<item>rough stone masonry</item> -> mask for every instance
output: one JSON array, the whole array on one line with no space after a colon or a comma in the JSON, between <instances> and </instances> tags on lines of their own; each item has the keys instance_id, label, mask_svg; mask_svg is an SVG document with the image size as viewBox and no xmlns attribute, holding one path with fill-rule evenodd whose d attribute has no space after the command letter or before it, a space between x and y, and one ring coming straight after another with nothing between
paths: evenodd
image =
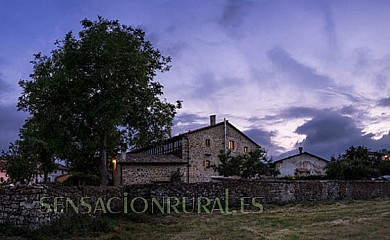
<instances>
[{"instance_id":1,"label":"rough stone masonry","mask_svg":"<svg viewBox=\"0 0 390 240\"><path fill-rule=\"evenodd\" d=\"M378 181L339 181L317 180L295 181L275 180L261 181L227 180L222 182L163 184L138 185L114 187L68 187L57 185L8 186L0 188L0 224L8 224L17 227L36 229L43 225L49 224L59 219L77 214L85 214L97 217L109 212L123 212L123 199L127 202L126 211L132 207L133 201L139 205L154 198L161 203L167 198L193 198L200 197L212 199L221 199L221 204L228 200L231 207L238 206L242 197L256 198L262 203L287 203L315 201L330 201L360 199L367 199L390 196L390 182ZM226 196L227 190L229 193L227 200Z\"/></svg>"}]
</instances>

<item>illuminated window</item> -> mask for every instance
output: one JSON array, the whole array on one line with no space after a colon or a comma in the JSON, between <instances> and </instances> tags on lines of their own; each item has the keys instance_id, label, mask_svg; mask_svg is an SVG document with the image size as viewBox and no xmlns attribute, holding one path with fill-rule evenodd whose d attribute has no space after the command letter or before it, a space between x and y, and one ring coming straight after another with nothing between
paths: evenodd
<instances>
[{"instance_id":1,"label":"illuminated window","mask_svg":"<svg viewBox=\"0 0 390 240\"><path fill-rule=\"evenodd\" d=\"M205 160L204 162L203 160L203 165L205 168L209 168L210 166L210 161L209 160Z\"/></svg>"},{"instance_id":2,"label":"illuminated window","mask_svg":"<svg viewBox=\"0 0 390 240\"><path fill-rule=\"evenodd\" d=\"M211 144L210 139L206 139L206 142L205 143L207 147L210 147Z\"/></svg>"},{"instance_id":3,"label":"illuminated window","mask_svg":"<svg viewBox=\"0 0 390 240\"><path fill-rule=\"evenodd\" d=\"M244 153L247 153L248 151L248 147L245 146L244 149Z\"/></svg>"},{"instance_id":4,"label":"illuminated window","mask_svg":"<svg viewBox=\"0 0 390 240\"><path fill-rule=\"evenodd\" d=\"M228 145L228 149L234 149L235 147L235 142L233 140L229 140Z\"/></svg>"}]
</instances>

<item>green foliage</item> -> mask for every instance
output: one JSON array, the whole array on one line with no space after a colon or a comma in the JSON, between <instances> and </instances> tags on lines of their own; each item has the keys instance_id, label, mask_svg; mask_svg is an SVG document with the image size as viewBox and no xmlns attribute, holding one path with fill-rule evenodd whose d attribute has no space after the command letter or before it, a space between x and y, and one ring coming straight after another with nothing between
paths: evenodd
<instances>
[{"instance_id":1,"label":"green foliage","mask_svg":"<svg viewBox=\"0 0 390 240\"><path fill-rule=\"evenodd\" d=\"M20 130L20 139L15 142L15 144L11 144L7 152L3 152L3 158L7 160L7 172L9 175L12 182L18 182L25 183L29 182L34 174L43 174L45 183L48 179L48 174L56 169L56 165L54 162L54 156L48 143L44 140L44 136L42 133L43 126L41 126L32 118L28 119Z\"/></svg>"},{"instance_id":2,"label":"green foliage","mask_svg":"<svg viewBox=\"0 0 390 240\"><path fill-rule=\"evenodd\" d=\"M180 173L180 172L179 168L178 170L171 173L170 177L170 181L173 182L182 182L182 178L184 175Z\"/></svg>"},{"instance_id":3,"label":"green foliage","mask_svg":"<svg viewBox=\"0 0 390 240\"><path fill-rule=\"evenodd\" d=\"M18 144L20 142L16 142L16 144L10 144L8 151L2 151L1 158L7 161L6 170L10 178L10 182L15 183L19 182L20 183L25 184L29 182L37 171L37 163L35 158L31 157L23 157L24 154L22 154Z\"/></svg>"},{"instance_id":4,"label":"green foliage","mask_svg":"<svg viewBox=\"0 0 390 240\"><path fill-rule=\"evenodd\" d=\"M40 123L31 118L26 121L24 125L20 131L20 139L18 143L22 158L26 159L30 159L37 163L37 172L44 175L44 182L48 182L48 174L54 171L57 167L54 161L54 155L51 148L44 135L42 130L46 127L38 124Z\"/></svg>"},{"instance_id":5,"label":"green foliage","mask_svg":"<svg viewBox=\"0 0 390 240\"><path fill-rule=\"evenodd\" d=\"M213 166L214 171L218 171L219 174L223 176L239 176L246 179L251 178L258 175L270 174L270 169L268 165L264 163L266 159L266 151L260 148L245 154L232 155L230 151L227 152L221 151L218 156L221 164Z\"/></svg>"},{"instance_id":6,"label":"green foliage","mask_svg":"<svg viewBox=\"0 0 390 240\"><path fill-rule=\"evenodd\" d=\"M63 182L63 185L68 186L98 186L100 183L100 179L98 175L88 174L87 174L83 172L74 172L68 179Z\"/></svg>"},{"instance_id":7,"label":"green foliage","mask_svg":"<svg viewBox=\"0 0 390 240\"><path fill-rule=\"evenodd\" d=\"M390 161L386 160L387 161L380 161L377 166L378 166L379 172L380 170L380 175L390 175Z\"/></svg>"},{"instance_id":8,"label":"green foliage","mask_svg":"<svg viewBox=\"0 0 390 240\"><path fill-rule=\"evenodd\" d=\"M107 167L110 156L114 156L119 149L125 149L130 146L143 146L160 141L169 136L176 110L182 106L180 100L173 104L161 99L163 86L159 83L153 80L158 72L169 71L171 58L164 56L145 39L145 33L141 30L99 17L97 21L91 21L86 19L81 22L83 29L79 34L77 39L70 31L64 39L56 42L56 48L51 52L51 56L45 56L40 53L36 54L33 63L34 70L29 79L18 82L24 91L19 99L18 106L20 110L28 111L31 115L33 120L41 126L45 141L49 144L55 155L67 161L76 171L100 172L101 184L105 186L108 182L108 171Z\"/></svg>"},{"instance_id":9,"label":"green foliage","mask_svg":"<svg viewBox=\"0 0 390 240\"><path fill-rule=\"evenodd\" d=\"M368 179L379 176L380 172L378 168L376 168L374 162L369 159L368 152L367 148L363 147L364 146L354 147L353 146L347 149L345 153L341 155L337 158L332 157L331 162L327 165L326 170L327 178L332 179L353 180Z\"/></svg>"}]
</instances>

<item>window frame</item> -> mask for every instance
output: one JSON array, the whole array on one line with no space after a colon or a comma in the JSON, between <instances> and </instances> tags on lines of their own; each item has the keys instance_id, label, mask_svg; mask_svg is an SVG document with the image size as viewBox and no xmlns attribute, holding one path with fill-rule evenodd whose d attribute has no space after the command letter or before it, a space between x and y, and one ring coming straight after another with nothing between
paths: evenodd
<instances>
[{"instance_id":1,"label":"window frame","mask_svg":"<svg viewBox=\"0 0 390 240\"><path fill-rule=\"evenodd\" d=\"M228 149L230 150L234 150L235 148L235 141L233 140L228 140Z\"/></svg>"}]
</instances>

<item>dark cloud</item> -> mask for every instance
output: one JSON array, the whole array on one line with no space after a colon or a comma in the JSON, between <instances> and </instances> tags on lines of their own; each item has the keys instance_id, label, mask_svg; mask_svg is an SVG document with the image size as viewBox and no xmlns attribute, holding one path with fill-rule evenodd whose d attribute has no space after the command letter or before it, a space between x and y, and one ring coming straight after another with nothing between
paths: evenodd
<instances>
[{"instance_id":1,"label":"dark cloud","mask_svg":"<svg viewBox=\"0 0 390 240\"><path fill-rule=\"evenodd\" d=\"M226 4L223 9L222 14L218 21L219 24L224 30L228 35L234 38L238 38L243 36L243 32L239 31L241 27L245 21L245 18L249 15L248 12L253 10L254 3L252 1L240 0L229 0Z\"/></svg>"},{"instance_id":2,"label":"dark cloud","mask_svg":"<svg viewBox=\"0 0 390 240\"><path fill-rule=\"evenodd\" d=\"M304 141L296 143L296 149L281 154L274 159L280 159L284 157L298 153L298 147L303 147L305 151L315 154L326 159L330 159L331 156L336 156L342 153L351 146L364 146L374 151L375 151L385 148L390 150L390 133L389 133L378 140L373 139L374 134L365 134L361 128L357 127L355 121L360 114L363 114L352 105L345 106L340 109L319 109L303 107L293 107L282 110L279 115L273 116L276 119L290 120L296 118L309 117L312 119L299 126L294 132L307 136Z\"/></svg>"},{"instance_id":3,"label":"dark cloud","mask_svg":"<svg viewBox=\"0 0 390 240\"><path fill-rule=\"evenodd\" d=\"M381 106L386 107L390 107L390 97L386 98L384 98L380 100L379 101L378 105Z\"/></svg>"},{"instance_id":4,"label":"dark cloud","mask_svg":"<svg viewBox=\"0 0 390 240\"><path fill-rule=\"evenodd\" d=\"M349 117L343 116L339 114L335 113L326 113L316 117L302 125L297 128L295 132L299 134L304 134L307 136L306 141L307 144L311 144L313 145L325 142L329 143L343 141L345 137L347 139L354 138L360 136L361 132L356 126L353 120Z\"/></svg>"},{"instance_id":5,"label":"dark cloud","mask_svg":"<svg viewBox=\"0 0 390 240\"><path fill-rule=\"evenodd\" d=\"M334 18L330 7L329 4L329 2L325 1L323 5L324 21L324 30L326 35L328 39L329 46L335 50L336 47L337 49L337 38L336 34Z\"/></svg>"},{"instance_id":6,"label":"dark cloud","mask_svg":"<svg viewBox=\"0 0 390 240\"><path fill-rule=\"evenodd\" d=\"M309 121L300 126L296 129L296 133L306 135L305 139L302 143L296 144L304 147L306 151L316 154L329 160L331 156L336 156L342 153L351 146L365 146L375 151L379 149L385 148L385 146L390 146L390 137L387 135L379 140L372 139L373 134L364 134L362 130L356 126L354 119L343 115L339 112L336 111L332 112L326 112L324 111L319 114Z\"/></svg>"},{"instance_id":7,"label":"dark cloud","mask_svg":"<svg viewBox=\"0 0 390 240\"><path fill-rule=\"evenodd\" d=\"M247 119L249 122L253 122L254 123L258 122L262 120L262 118L256 117L251 117Z\"/></svg>"},{"instance_id":8,"label":"dark cloud","mask_svg":"<svg viewBox=\"0 0 390 240\"><path fill-rule=\"evenodd\" d=\"M14 142L18 137L19 129L24 123L24 121L27 117L27 113L19 112L16 110L16 106L1 106L0 104L0 150L6 150L8 147L10 142Z\"/></svg>"},{"instance_id":9,"label":"dark cloud","mask_svg":"<svg viewBox=\"0 0 390 240\"><path fill-rule=\"evenodd\" d=\"M300 86L304 89L308 88L319 89L329 87L333 85L331 80L328 76L322 75L317 73L316 70L301 63L295 59L287 52L283 48L275 47L267 52L268 57L280 72L285 73L292 82Z\"/></svg>"},{"instance_id":10,"label":"dark cloud","mask_svg":"<svg viewBox=\"0 0 390 240\"><path fill-rule=\"evenodd\" d=\"M315 108L305 107L291 107L286 109L279 115L284 118L289 118L289 119L293 118L297 118L310 117L314 116L318 114L324 110L320 110Z\"/></svg>"},{"instance_id":11,"label":"dark cloud","mask_svg":"<svg viewBox=\"0 0 390 240\"><path fill-rule=\"evenodd\" d=\"M4 93L10 90L10 86L9 84L4 81L6 80L4 80L2 75L0 71L0 96Z\"/></svg>"},{"instance_id":12,"label":"dark cloud","mask_svg":"<svg viewBox=\"0 0 390 240\"><path fill-rule=\"evenodd\" d=\"M325 115L328 113L336 113L340 115L348 115L361 114L361 112L352 105L348 105L350 106L344 106L340 108L342 109L327 109L329 108L320 109L309 107L290 107L283 109L276 115L271 115L273 116L268 115L263 118L253 118L253 122L264 120L278 120L276 119L284 120L302 118L312 118Z\"/></svg>"},{"instance_id":13,"label":"dark cloud","mask_svg":"<svg viewBox=\"0 0 390 240\"><path fill-rule=\"evenodd\" d=\"M331 97L340 97L346 99L351 102L357 103L365 101L368 101L368 99L363 96L356 94L347 92L350 91L350 89L346 89L338 88L341 90L336 90L332 88L328 88L325 90L320 90L325 93Z\"/></svg>"},{"instance_id":14,"label":"dark cloud","mask_svg":"<svg viewBox=\"0 0 390 240\"><path fill-rule=\"evenodd\" d=\"M187 113L183 113L177 115L174 120L174 125L176 125L180 123L189 124L193 123L202 122L207 123L209 118L209 116L202 116L195 114Z\"/></svg>"},{"instance_id":15,"label":"dark cloud","mask_svg":"<svg viewBox=\"0 0 390 240\"><path fill-rule=\"evenodd\" d=\"M327 109L319 109L308 107L291 107L280 110L280 112L276 115L267 115L262 118L252 118L248 120L254 123L261 121L282 121L290 119L304 118L317 116L319 114L324 111L330 111Z\"/></svg>"},{"instance_id":16,"label":"dark cloud","mask_svg":"<svg viewBox=\"0 0 390 240\"><path fill-rule=\"evenodd\" d=\"M209 123L209 117L201 116L196 114L192 114L184 113L176 116L173 122L174 127L173 125L172 136L173 136L193 130L203 127L207 126Z\"/></svg>"},{"instance_id":17,"label":"dark cloud","mask_svg":"<svg viewBox=\"0 0 390 240\"><path fill-rule=\"evenodd\" d=\"M348 115L350 115L354 114L358 112L358 110L351 105L347 106L345 106L340 109L340 113Z\"/></svg>"},{"instance_id":18,"label":"dark cloud","mask_svg":"<svg viewBox=\"0 0 390 240\"><path fill-rule=\"evenodd\" d=\"M268 151L268 155L273 155L278 151L283 151L284 149L272 143L271 139L274 135L275 137L275 132L271 132L256 128L252 129L250 129L243 132L254 141L260 145L260 146Z\"/></svg>"}]
</instances>

